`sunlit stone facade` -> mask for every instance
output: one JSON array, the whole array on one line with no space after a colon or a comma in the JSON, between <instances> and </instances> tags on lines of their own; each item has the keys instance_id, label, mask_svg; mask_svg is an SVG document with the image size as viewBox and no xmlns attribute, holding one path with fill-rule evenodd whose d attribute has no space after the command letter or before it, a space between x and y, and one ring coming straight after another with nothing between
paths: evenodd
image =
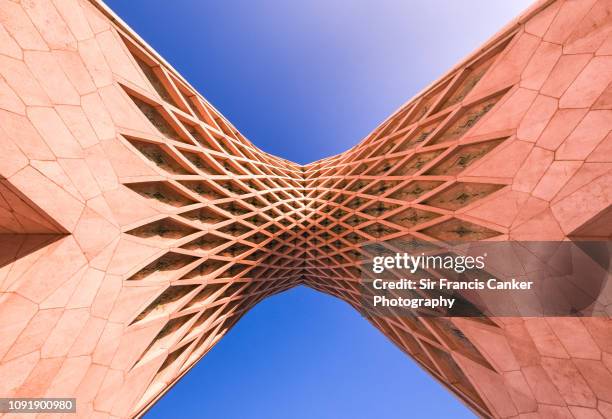
<instances>
[{"instance_id":1,"label":"sunlit stone facade","mask_svg":"<svg viewBox=\"0 0 612 419\"><path fill-rule=\"evenodd\" d=\"M303 166L266 154L245 138L183 78L101 3L83 0L0 0L0 397L76 397L79 417L128 417L140 415L214 346L244 313L264 298L302 284L359 306L359 260L364 243L411 237L423 240L530 240L609 239L612 232L612 1L575 0L539 2L382 123L359 144L344 153ZM507 418L612 418L612 322L602 318L385 318L369 321L480 416Z\"/></svg>"}]
</instances>

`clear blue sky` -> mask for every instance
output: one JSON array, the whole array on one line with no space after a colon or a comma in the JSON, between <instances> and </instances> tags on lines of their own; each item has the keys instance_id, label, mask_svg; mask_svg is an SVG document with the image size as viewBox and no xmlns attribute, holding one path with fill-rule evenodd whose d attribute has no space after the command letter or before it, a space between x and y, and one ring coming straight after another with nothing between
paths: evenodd
<instances>
[{"instance_id":1,"label":"clear blue sky","mask_svg":"<svg viewBox=\"0 0 612 419\"><path fill-rule=\"evenodd\" d=\"M108 4L236 126L246 136L263 150L303 164L342 151L357 143L392 112L478 46L530 4L529 0L230 0L216 1L190 0L107 0ZM457 418L474 416L345 303L302 287L265 300L247 314L227 336L148 413L147 418L275 419L314 418L355 419L386 418Z\"/></svg>"}]
</instances>

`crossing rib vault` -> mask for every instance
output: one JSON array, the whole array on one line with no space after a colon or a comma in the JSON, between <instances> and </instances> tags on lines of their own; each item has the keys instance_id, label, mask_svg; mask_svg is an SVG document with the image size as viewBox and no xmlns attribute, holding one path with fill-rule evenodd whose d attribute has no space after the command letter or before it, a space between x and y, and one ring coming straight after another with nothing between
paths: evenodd
<instances>
[{"instance_id":1,"label":"crossing rib vault","mask_svg":"<svg viewBox=\"0 0 612 419\"><path fill-rule=\"evenodd\" d=\"M430 241L610 239L612 188L612 3L608 0L540 1L381 124L358 145L341 154L302 166L260 151L100 1L80 0L0 1L0 275L0 395L7 397L76 397L79 417L139 417L215 345L245 312L266 297L303 284L359 307L359 262L364 244L400 238ZM373 315L368 320L481 417L567 418L612 417L612 328L608 318L415 318Z\"/></svg>"}]
</instances>

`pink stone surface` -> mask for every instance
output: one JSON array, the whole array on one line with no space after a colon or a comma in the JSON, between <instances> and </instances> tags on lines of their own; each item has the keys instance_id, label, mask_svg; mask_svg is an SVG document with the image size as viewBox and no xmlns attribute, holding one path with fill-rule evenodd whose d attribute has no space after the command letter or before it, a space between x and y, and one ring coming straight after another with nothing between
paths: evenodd
<instances>
[{"instance_id":1,"label":"pink stone surface","mask_svg":"<svg viewBox=\"0 0 612 419\"><path fill-rule=\"evenodd\" d=\"M427 240L439 239L436 227L450 221L479 226L501 240L611 239L612 235L612 3L608 0L543 0L373 131L356 147L340 155L302 166L261 153L177 73L96 0L0 0L0 327L0 397L77 397L77 417L139 417L221 338L239 315L267 296L302 283L354 303L356 298L339 260L358 248L359 238L382 240L410 235ZM421 318L414 325L403 319L373 321L377 327L482 417L517 418L612 418L612 325L607 318L495 318L488 324L467 319L448 320L472 345L456 340L447 323ZM495 192L456 210L435 206L436 198L459 181L502 186ZM484 59L495 58L480 80L454 103L448 102ZM414 226L402 224L400 213L417 207L439 216ZM453 155L469 148L482 154L468 167L453 172ZM405 198L414 180L438 182L420 197ZM498 100L477 116L477 105L493 98ZM227 251L230 245L247 247L236 254ZM432 128L419 144L410 141ZM387 205L377 214L373 201ZM322 250L321 240L332 249Z\"/></svg>"}]
</instances>

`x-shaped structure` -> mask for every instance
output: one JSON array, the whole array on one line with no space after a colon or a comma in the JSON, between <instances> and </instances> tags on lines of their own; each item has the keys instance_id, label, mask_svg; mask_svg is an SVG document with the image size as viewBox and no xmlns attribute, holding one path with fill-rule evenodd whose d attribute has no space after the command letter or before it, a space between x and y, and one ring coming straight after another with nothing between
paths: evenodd
<instances>
[{"instance_id":1,"label":"x-shaped structure","mask_svg":"<svg viewBox=\"0 0 612 419\"><path fill-rule=\"evenodd\" d=\"M247 140L170 66L103 4L93 0L0 1L0 239L0 397L76 397L79 417L132 417L143 413L218 342L244 313L264 298L303 283L360 308L359 263L365 244L400 239L431 241L610 239L612 231L612 3L608 0L540 1L479 49L397 111L355 147L341 154L303 166L264 153ZM481 417L612 417L612 324L605 318L446 318L372 316L367 319Z\"/></svg>"}]
</instances>

